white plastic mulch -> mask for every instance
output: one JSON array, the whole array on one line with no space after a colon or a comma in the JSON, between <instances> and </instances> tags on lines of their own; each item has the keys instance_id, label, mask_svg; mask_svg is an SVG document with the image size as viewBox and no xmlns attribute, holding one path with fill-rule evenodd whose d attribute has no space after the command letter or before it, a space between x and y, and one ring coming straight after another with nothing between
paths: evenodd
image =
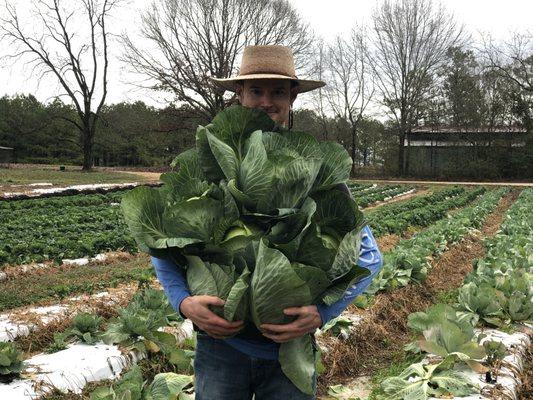
<instances>
[{"instance_id":1,"label":"white plastic mulch","mask_svg":"<svg viewBox=\"0 0 533 400\"><path fill-rule=\"evenodd\" d=\"M82 192L88 190L101 189L105 191L117 188L132 187L140 185L140 182L131 182L129 183L122 183L100 184L89 184L75 185L64 187L40 188L33 189L29 191L21 192L4 192L3 197L7 198L20 196L25 195L38 197L40 195L59 193L73 190Z\"/></svg>"},{"instance_id":2,"label":"white plastic mulch","mask_svg":"<svg viewBox=\"0 0 533 400\"><path fill-rule=\"evenodd\" d=\"M70 391L80 394L87 383L118 378L124 369L134 364L140 360L138 353L132 352L123 355L117 346L112 346L101 343L90 345L76 343L61 351L51 354L39 354L25 361L28 365L23 374L24 378L16 380L8 384L0 384L0 399L19 400L36 399L49 389L53 387L63 391ZM179 342L193 335L193 327L191 322L187 320L181 324L180 328L175 334Z\"/></svg>"}]
</instances>

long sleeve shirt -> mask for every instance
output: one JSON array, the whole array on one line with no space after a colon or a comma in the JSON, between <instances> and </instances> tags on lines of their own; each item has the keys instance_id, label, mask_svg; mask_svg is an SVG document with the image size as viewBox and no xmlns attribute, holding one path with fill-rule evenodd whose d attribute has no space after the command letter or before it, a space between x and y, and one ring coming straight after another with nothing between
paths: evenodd
<instances>
[{"instance_id":1,"label":"long sleeve shirt","mask_svg":"<svg viewBox=\"0 0 533 400\"><path fill-rule=\"evenodd\" d=\"M371 274L349 288L341 299L329 306L322 303L316 305L323 324L337 316L359 295L369 286L374 276L378 273L382 266L382 258L374 237L369 227L365 226L362 230L362 237L358 265L369 269ZM181 303L185 298L191 295L183 272L173 261L153 257L151 258L158 279L162 285L172 307L179 313ZM257 341L234 337L225 339L226 343L249 356L266 359L278 359L279 345L272 341Z\"/></svg>"}]
</instances>

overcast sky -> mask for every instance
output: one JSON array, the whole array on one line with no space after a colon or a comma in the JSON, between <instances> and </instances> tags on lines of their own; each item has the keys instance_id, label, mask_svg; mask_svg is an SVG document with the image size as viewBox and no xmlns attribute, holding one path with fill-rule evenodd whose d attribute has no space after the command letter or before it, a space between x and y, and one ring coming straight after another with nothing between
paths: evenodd
<instances>
[{"instance_id":1,"label":"overcast sky","mask_svg":"<svg viewBox=\"0 0 533 400\"><path fill-rule=\"evenodd\" d=\"M505 38L513 31L533 30L533 24L531 18L533 14L533 0L442 0L445 6L472 35L474 39L479 38L481 33L489 33L496 38ZM347 31L357 23L368 23L371 12L378 0L290 0L316 33L327 41ZM59 86L51 76L43 82L38 82L36 78L31 76L31 69L23 67L20 63L14 65L4 62L0 66L0 97L6 94L11 95L18 93L33 93L40 101L46 101L60 93ZM124 73L124 68L117 59L112 59L110 73L107 103L142 100L153 106L163 106L172 98L169 94L161 95L139 90L128 83L138 78ZM138 24L138 13L148 4L148 0L131 0L129 6L121 8L114 18L112 25L114 32L126 31L133 32ZM23 14L27 1L15 0ZM0 53L6 50L4 43L0 43ZM75 2L76 0L64 0Z\"/></svg>"}]
</instances>

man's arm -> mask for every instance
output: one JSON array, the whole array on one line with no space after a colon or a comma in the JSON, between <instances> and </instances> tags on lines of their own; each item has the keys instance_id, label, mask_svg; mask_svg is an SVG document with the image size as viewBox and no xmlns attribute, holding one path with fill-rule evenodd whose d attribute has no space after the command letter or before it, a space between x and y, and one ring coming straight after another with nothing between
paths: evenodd
<instances>
[{"instance_id":1,"label":"man's arm","mask_svg":"<svg viewBox=\"0 0 533 400\"><path fill-rule=\"evenodd\" d=\"M214 338L221 338L235 334L242 328L243 322L241 321L229 322L218 316L210 310L209 306L224 306L224 301L217 297L211 296L192 296L188 288L185 276L180 268L173 261L151 257L151 261L155 268L157 277L162 285L171 305L182 317L190 319L195 325Z\"/></svg>"},{"instance_id":2,"label":"man's arm","mask_svg":"<svg viewBox=\"0 0 533 400\"><path fill-rule=\"evenodd\" d=\"M185 277L182 271L173 261L165 259L157 258L152 256L151 261L155 269L156 275L164 290L168 298L169 302L172 306L174 310L184 317L180 310L180 305L184 299L190 296L190 294Z\"/></svg>"},{"instance_id":3,"label":"man's arm","mask_svg":"<svg viewBox=\"0 0 533 400\"><path fill-rule=\"evenodd\" d=\"M374 277L379 272L383 265L382 257L374 237L368 225L362 229L362 238L360 252L358 262L358 266L368 268L372 274L358 282L349 288L341 299L329 306L322 304L317 305L318 311L321 317L323 325L340 314L356 297L364 292L370 284Z\"/></svg>"}]
</instances>

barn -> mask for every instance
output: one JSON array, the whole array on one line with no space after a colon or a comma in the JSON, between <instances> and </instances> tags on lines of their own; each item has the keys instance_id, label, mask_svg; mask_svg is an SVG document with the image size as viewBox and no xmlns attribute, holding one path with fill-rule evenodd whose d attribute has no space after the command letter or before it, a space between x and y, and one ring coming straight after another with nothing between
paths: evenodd
<instances>
[{"instance_id":1,"label":"barn","mask_svg":"<svg viewBox=\"0 0 533 400\"><path fill-rule=\"evenodd\" d=\"M528 132L525 128L518 126L507 126L472 128L463 128L444 126L419 126L414 128L406 136L404 143L406 170L411 176L442 178L461 177L488 178L522 176L531 156L528 152Z\"/></svg>"}]
</instances>

